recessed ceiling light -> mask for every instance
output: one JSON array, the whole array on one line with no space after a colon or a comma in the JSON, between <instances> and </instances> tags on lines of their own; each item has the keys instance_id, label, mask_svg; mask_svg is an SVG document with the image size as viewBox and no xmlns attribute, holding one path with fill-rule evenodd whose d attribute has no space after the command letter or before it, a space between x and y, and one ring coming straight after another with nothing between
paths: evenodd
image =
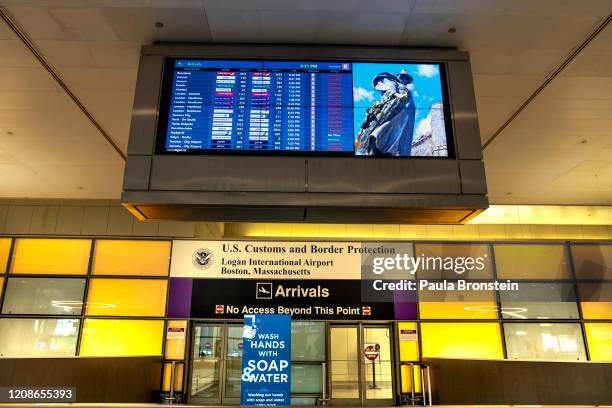
<instances>
[{"instance_id":1,"label":"recessed ceiling light","mask_svg":"<svg viewBox=\"0 0 612 408\"><path fill-rule=\"evenodd\" d=\"M14 135L14 132L10 131L6 131L6 134L9 135Z\"/></svg>"},{"instance_id":2,"label":"recessed ceiling light","mask_svg":"<svg viewBox=\"0 0 612 408\"><path fill-rule=\"evenodd\" d=\"M163 22L159 21L155 22L155 27L159 28L163 28L164 26Z\"/></svg>"},{"instance_id":3,"label":"recessed ceiling light","mask_svg":"<svg viewBox=\"0 0 612 408\"><path fill-rule=\"evenodd\" d=\"M452 27L448 29L448 33L453 34L458 30L454 27Z\"/></svg>"}]
</instances>

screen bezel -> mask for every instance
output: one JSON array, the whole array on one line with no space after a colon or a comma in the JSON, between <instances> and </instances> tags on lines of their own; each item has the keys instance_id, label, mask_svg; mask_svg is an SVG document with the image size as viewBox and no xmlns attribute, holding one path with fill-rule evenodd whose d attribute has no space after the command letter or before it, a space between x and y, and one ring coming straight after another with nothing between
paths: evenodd
<instances>
[{"instance_id":1,"label":"screen bezel","mask_svg":"<svg viewBox=\"0 0 612 408\"><path fill-rule=\"evenodd\" d=\"M409 159L455 159L456 155L451 113L449 87L446 63L442 61L400 60L359 59L351 58L340 58L336 59L324 58L237 58L229 56L225 58L210 58L185 56L187 57L164 57L163 61L161 91L159 99L155 138L155 155L182 156L268 156L281 157L285 156L310 157L329 157L364 159L390 159L394 160ZM175 61L184 60L205 60L212 61L216 60L249 61L293 61L316 62L332 62L343 61L351 63L376 63L387 64L391 63L426 64L434 64L439 66L446 137L448 156L378 156L356 155L355 150L349 151L322 151L288 150L207 149L197 149L182 151L167 151L166 146L167 130L169 119ZM353 124L353 139L355 136L355 129Z\"/></svg>"}]
</instances>

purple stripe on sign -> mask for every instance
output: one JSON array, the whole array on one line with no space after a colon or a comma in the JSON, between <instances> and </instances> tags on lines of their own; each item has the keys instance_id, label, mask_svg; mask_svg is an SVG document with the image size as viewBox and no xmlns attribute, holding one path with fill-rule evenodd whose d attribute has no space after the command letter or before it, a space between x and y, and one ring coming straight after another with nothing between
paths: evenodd
<instances>
[{"instance_id":1,"label":"purple stripe on sign","mask_svg":"<svg viewBox=\"0 0 612 408\"><path fill-rule=\"evenodd\" d=\"M394 314L396 320L415 320L418 318L416 296L416 291L395 291L394 294Z\"/></svg>"},{"instance_id":2,"label":"purple stripe on sign","mask_svg":"<svg viewBox=\"0 0 612 408\"><path fill-rule=\"evenodd\" d=\"M172 318L189 318L191 313L191 304L193 280L192 278L170 278L169 300L167 317Z\"/></svg>"}]
</instances>

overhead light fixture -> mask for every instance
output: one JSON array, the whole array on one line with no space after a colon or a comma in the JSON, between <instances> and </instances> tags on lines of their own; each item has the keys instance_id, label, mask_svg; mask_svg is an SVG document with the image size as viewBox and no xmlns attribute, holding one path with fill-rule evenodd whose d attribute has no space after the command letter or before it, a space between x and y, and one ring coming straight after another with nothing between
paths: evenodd
<instances>
[{"instance_id":1,"label":"overhead light fixture","mask_svg":"<svg viewBox=\"0 0 612 408\"><path fill-rule=\"evenodd\" d=\"M155 27L158 28L162 28L164 27L164 23L160 21L156 21L158 22L155 22Z\"/></svg>"}]
</instances>

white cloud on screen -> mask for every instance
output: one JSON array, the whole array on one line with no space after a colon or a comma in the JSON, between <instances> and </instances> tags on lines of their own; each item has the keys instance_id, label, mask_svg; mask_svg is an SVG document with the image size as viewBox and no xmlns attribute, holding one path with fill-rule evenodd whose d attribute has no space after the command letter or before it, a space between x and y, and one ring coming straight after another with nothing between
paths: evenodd
<instances>
[{"instance_id":1,"label":"white cloud on screen","mask_svg":"<svg viewBox=\"0 0 612 408\"><path fill-rule=\"evenodd\" d=\"M354 100L355 102L359 102L365 100L372 102L374 99L374 93L373 91L369 91L361 87L354 87L353 90L353 94Z\"/></svg>"},{"instance_id":2,"label":"white cloud on screen","mask_svg":"<svg viewBox=\"0 0 612 408\"><path fill-rule=\"evenodd\" d=\"M420 120L416 127L415 132L416 138L418 138L423 135L430 134L432 133L431 122L431 111L424 119Z\"/></svg>"},{"instance_id":3,"label":"white cloud on screen","mask_svg":"<svg viewBox=\"0 0 612 408\"><path fill-rule=\"evenodd\" d=\"M420 76L429 77L433 77L439 74L439 70L437 66L436 65L426 64L420 64L417 71Z\"/></svg>"}]
</instances>

